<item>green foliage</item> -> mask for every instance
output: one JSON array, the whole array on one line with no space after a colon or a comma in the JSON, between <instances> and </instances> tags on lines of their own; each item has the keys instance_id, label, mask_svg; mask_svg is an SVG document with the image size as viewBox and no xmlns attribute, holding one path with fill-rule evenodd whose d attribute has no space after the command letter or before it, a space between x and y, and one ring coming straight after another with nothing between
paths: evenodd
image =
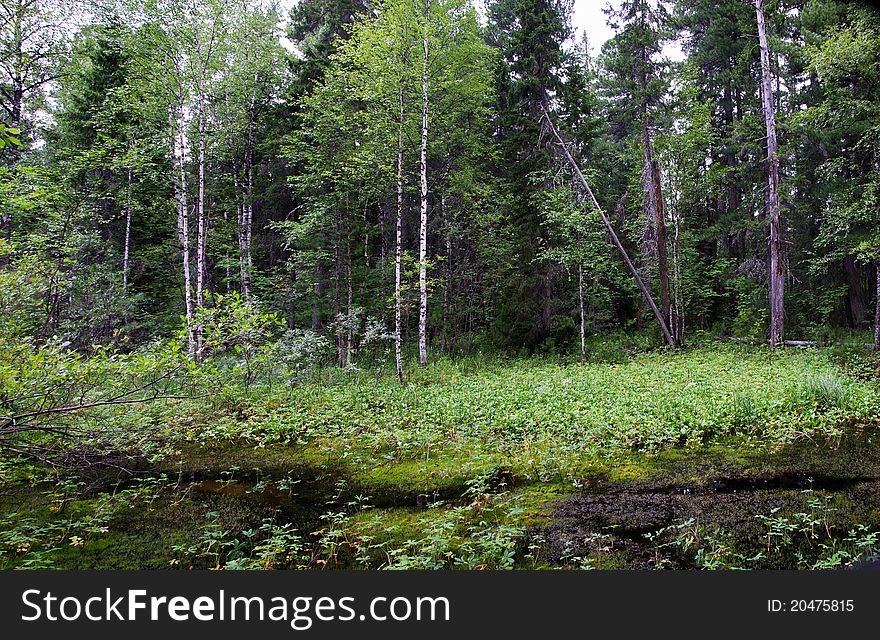
<instances>
[{"instance_id":1,"label":"green foliage","mask_svg":"<svg viewBox=\"0 0 880 640\"><path fill-rule=\"evenodd\" d=\"M255 413L247 423L218 424L205 431L205 439L248 437L257 443L296 442L370 470L378 464L422 462L440 473L451 473L450 465L466 456L468 469L489 469L501 465L526 478L543 479L576 476L586 453L612 455L633 449L654 450L679 445L691 446L735 434L761 441L784 442L810 436L837 437L848 421L871 421L880 399L874 385L844 377L826 353L806 350L771 356L761 348L717 347L694 349L679 355L656 353L637 355L613 364L593 361L582 365L553 363L540 359L512 361L437 362L401 388L392 377L363 372L332 382L323 376L284 393L284 404L298 409Z\"/></svg>"},{"instance_id":2,"label":"green foliage","mask_svg":"<svg viewBox=\"0 0 880 640\"><path fill-rule=\"evenodd\" d=\"M89 461L117 457L124 459L135 458L163 446L155 438L148 414L143 425L132 419L124 429L116 416L128 406L179 395L188 382L189 366L178 350L162 345L151 345L135 352L123 353L109 347L96 346L88 356L73 350L70 344L56 339L37 345L32 339L16 340L11 336L0 336L0 448L6 453L27 455L55 467L88 465Z\"/></svg>"},{"instance_id":3,"label":"green foliage","mask_svg":"<svg viewBox=\"0 0 880 640\"><path fill-rule=\"evenodd\" d=\"M21 143L17 136L21 133L20 129L13 128L8 126L4 123L0 123L0 150L6 147L14 145L15 146L21 146Z\"/></svg>"},{"instance_id":4,"label":"green foliage","mask_svg":"<svg viewBox=\"0 0 880 640\"><path fill-rule=\"evenodd\" d=\"M311 532L256 510L236 520L218 499L200 512L178 486L104 495L74 479L59 488L59 512L0 514L3 566L51 566L103 545L104 530L131 505L160 496L192 510L193 529L173 542L177 565L222 568L353 566L397 568L507 568L541 562L540 549L529 550L521 503L496 480L577 485L599 464L618 480L645 475L628 457L733 438L744 447L841 438L845 427L873 425L880 410L877 358L860 350L783 350L699 344L709 330L764 340L767 324L766 155L753 4L739 0L621 0L606 12L614 34L594 60L588 39L572 42L573 0L491 0L482 17L472 0L301 0L291 9L285 42L279 4L269 0L127 0L74 17L62 2L14 1L0 31L0 352L0 483L34 483L100 467L146 467L197 442L210 455L227 445L243 456L283 449L286 484L260 478L251 490L269 501L292 496L294 461L339 481ZM880 24L876 12L834 0L781 0L766 6L776 95L788 270L786 313L789 338L858 341L873 318L875 268L880 252ZM736 549L727 533L692 520L670 524L651 540L704 568L750 566L773 555L800 553L798 567L846 565L877 538L871 529L832 532L828 507L811 494L803 511L777 511L764 518L766 545L753 553ZM662 177L675 319L695 347L679 352L659 350L638 288L608 243L608 233L543 127L547 107L644 279L656 287L655 222L644 216L645 152L651 140ZM421 267L428 272L427 330L434 362L397 380L391 348L394 301L400 301L405 358L413 338ZM426 258L416 257L423 176L427 181ZM385 492L405 495L406 509L369 506ZM562 552L565 566L600 567L603 558L572 556ZM398 211L401 230L401 283L394 283ZM217 486L243 492L237 466ZM571 358L582 321L586 336L584 358ZM679 43L684 60L667 60L671 40ZM601 549L612 543L599 531L589 546ZM193 334L176 333L183 314Z\"/></svg>"},{"instance_id":5,"label":"green foliage","mask_svg":"<svg viewBox=\"0 0 880 640\"><path fill-rule=\"evenodd\" d=\"M237 534L222 527L218 522L210 522L199 532L197 541L193 544L172 546L172 551L178 556L171 561L172 566L190 565L207 561L210 569L241 570L263 570L296 566L296 562L303 552L301 537L293 528L290 523L278 524L271 518L263 521L259 527L243 530ZM205 515L208 520L213 520L220 515L215 512L210 512Z\"/></svg>"},{"instance_id":6,"label":"green foliage","mask_svg":"<svg viewBox=\"0 0 880 640\"><path fill-rule=\"evenodd\" d=\"M274 346L271 340L283 324L275 312L262 312L258 303L254 301L246 301L237 291L226 295L216 293L212 297L213 305L199 309L193 321L202 331L202 357L231 355L233 363L231 371L232 375L243 379L245 390L249 390L260 370L271 366L274 361ZM179 337L183 341L185 334Z\"/></svg>"},{"instance_id":7,"label":"green foliage","mask_svg":"<svg viewBox=\"0 0 880 640\"><path fill-rule=\"evenodd\" d=\"M66 479L57 482L47 497L46 513L34 513L26 509L9 509L0 516L0 568L48 569L54 567L58 558L82 548L85 544L100 544L102 538L107 538L114 516L129 509L146 507L156 499L167 477L137 479L130 487L110 493L103 492L94 497L83 498L85 482Z\"/></svg>"}]
</instances>

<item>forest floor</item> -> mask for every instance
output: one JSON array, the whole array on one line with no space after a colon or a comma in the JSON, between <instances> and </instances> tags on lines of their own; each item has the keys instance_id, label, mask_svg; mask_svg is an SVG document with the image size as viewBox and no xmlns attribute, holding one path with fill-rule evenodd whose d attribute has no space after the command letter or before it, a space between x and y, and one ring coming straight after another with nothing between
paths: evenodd
<instances>
[{"instance_id":1,"label":"forest floor","mask_svg":"<svg viewBox=\"0 0 880 640\"><path fill-rule=\"evenodd\" d=\"M150 424L153 447L124 471L109 467L55 477L24 460L6 459L0 467L0 567L152 568L173 567L230 568L820 568L870 564L880 541L880 383L873 354L831 349L788 349L775 353L761 347L709 345L674 353L642 350L597 352L584 364L546 358L441 360L424 370L414 370L403 387L382 371L324 372L295 385L265 384L247 394L149 406L113 415L138 429Z\"/></svg>"}]
</instances>

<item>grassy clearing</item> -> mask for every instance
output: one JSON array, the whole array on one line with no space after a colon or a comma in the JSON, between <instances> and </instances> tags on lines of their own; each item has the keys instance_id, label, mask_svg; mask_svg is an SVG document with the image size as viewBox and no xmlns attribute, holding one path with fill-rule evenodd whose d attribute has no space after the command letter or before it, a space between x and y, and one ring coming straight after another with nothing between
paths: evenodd
<instances>
[{"instance_id":1,"label":"grassy clearing","mask_svg":"<svg viewBox=\"0 0 880 640\"><path fill-rule=\"evenodd\" d=\"M441 486L444 478L470 478L501 467L526 481L571 479L592 469L598 460L633 451L696 446L722 437L737 436L763 443L782 443L805 437L837 437L848 423L873 422L880 413L880 396L876 383L845 375L829 351L799 350L775 354L763 349L735 347L696 348L676 355L662 352L637 355L622 363L563 364L541 360L489 361L477 369L472 361L441 361L416 374L405 388L389 378L358 374L334 383L310 384L251 402L246 417L228 416L194 431L202 443L241 438L262 446L278 443L298 447L302 455L319 461L341 460L370 484L418 482Z\"/></svg>"},{"instance_id":2,"label":"grassy clearing","mask_svg":"<svg viewBox=\"0 0 880 640\"><path fill-rule=\"evenodd\" d=\"M708 526L717 545L701 552L723 559L705 566L760 566L740 553L713 523L690 522L690 511L645 532L655 537L624 546L601 526L577 524L572 531L554 529L559 501L581 491L678 485L704 491L710 478L779 472L792 458L771 453L795 441L822 443L796 462L797 470L839 477L863 475L880 479L880 460L869 436L826 456L855 427L873 425L880 414L880 396L872 354L793 348L773 354L764 348L711 345L679 352L600 352L585 364L549 358L438 360L426 370L414 369L405 387L384 371L320 371L293 386L267 379L244 394L231 388L209 399L103 411L100 420L144 430L153 476L144 484L91 490L72 480L63 485L46 484L46 471L20 461L0 463L1 503L0 566L114 567L303 568L508 568L560 566L592 568L627 567L644 561L644 550L653 548L658 557L697 553L690 540ZM739 520L775 542L770 526L792 529L804 507L780 512L771 495L747 507L769 518L764 525L747 512ZM850 560L875 537L873 531L840 529ZM861 497L846 508L846 527L880 524L872 509L854 514ZM653 502L634 497L633 508L651 516ZM802 550L787 547L779 566L788 566ZM17 497L30 495L41 507L22 508ZM810 541L821 553L838 538ZM812 566L826 556L816 558L791 566Z\"/></svg>"}]
</instances>

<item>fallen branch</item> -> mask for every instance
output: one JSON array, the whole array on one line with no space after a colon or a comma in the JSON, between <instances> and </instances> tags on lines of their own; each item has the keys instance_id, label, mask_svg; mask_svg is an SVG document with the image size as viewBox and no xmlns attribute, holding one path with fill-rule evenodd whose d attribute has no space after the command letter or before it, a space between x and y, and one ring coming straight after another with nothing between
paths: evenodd
<instances>
[{"instance_id":1,"label":"fallen branch","mask_svg":"<svg viewBox=\"0 0 880 640\"><path fill-rule=\"evenodd\" d=\"M2 429L10 425L16 425L17 423L26 421L27 419L52 414L72 412L103 406L108 406L151 402L159 400L173 399L180 400L198 399L207 397L207 394L197 396L185 395L156 395L143 398L117 399L111 399L76 405L57 407L51 407L38 410L13 416L5 416L3 419L7 422Z\"/></svg>"},{"instance_id":2,"label":"fallen branch","mask_svg":"<svg viewBox=\"0 0 880 640\"><path fill-rule=\"evenodd\" d=\"M801 347L843 346L846 347L862 347L873 348L873 343L863 343L827 342L808 341L798 340L783 340L784 346ZM719 336L715 336L714 339L720 341L727 341L742 344L762 345L767 342L756 339Z\"/></svg>"}]
</instances>

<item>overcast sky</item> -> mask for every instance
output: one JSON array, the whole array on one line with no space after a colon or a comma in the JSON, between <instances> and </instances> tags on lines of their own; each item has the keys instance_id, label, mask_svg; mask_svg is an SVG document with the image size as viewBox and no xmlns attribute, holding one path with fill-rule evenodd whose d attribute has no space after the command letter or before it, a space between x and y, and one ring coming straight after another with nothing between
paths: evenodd
<instances>
[{"instance_id":1,"label":"overcast sky","mask_svg":"<svg viewBox=\"0 0 880 640\"><path fill-rule=\"evenodd\" d=\"M573 26L576 32L576 40L580 38L580 33L586 33L589 39L592 51L594 55L598 54L602 46L613 34L607 23L606 16L603 9L610 3L616 8L620 0L574 0ZM297 0L281 0L282 6L289 7L296 4ZM481 8L485 6L485 0L474 0ZM668 55L676 56L674 51L667 51Z\"/></svg>"},{"instance_id":2,"label":"overcast sky","mask_svg":"<svg viewBox=\"0 0 880 640\"><path fill-rule=\"evenodd\" d=\"M603 8L608 4L608 0L575 0L574 7L573 25L578 32L578 38L581 32L585 32L589 39L594 54L598 53L601 45L613 35L607 24Z\"/></svg>"}]
</instances>

